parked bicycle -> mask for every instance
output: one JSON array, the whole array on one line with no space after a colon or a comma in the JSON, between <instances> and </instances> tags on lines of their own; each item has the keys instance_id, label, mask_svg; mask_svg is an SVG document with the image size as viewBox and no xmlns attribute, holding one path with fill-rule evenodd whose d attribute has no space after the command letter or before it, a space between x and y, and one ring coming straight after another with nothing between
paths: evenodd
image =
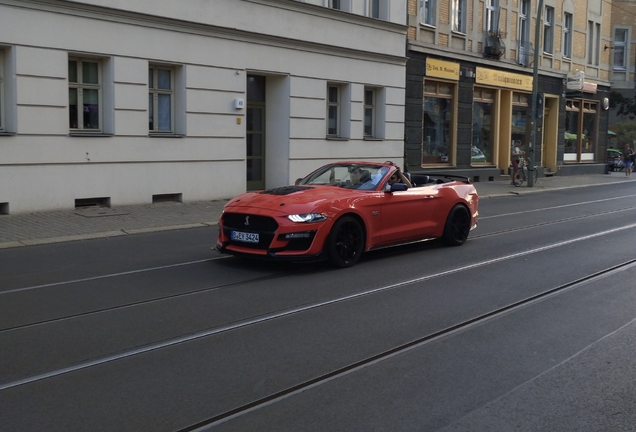
<instances>
[{"instance_id":1,"label":"parked bicycle","mask_svg":"<svg viewBox=\"0 0 636 432\"><path fill-rule=\"evenodd\" d=\"M516 175L514 175L513 182L516 187L520 187L529 177L528 160L525 158L521 158L519 162L519 167L517 171ZM533 177L533 184L537 184L538 175L538 171L536 165L532 171Z\"/></svg>"}]
</instances>

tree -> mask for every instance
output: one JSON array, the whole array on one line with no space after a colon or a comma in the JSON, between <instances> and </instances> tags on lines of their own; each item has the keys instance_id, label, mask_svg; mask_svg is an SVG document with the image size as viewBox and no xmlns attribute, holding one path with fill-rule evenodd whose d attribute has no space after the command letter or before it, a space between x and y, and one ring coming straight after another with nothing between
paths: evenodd
<instances>
[{"instance_id":1,"label":"tree","mask_svg":"<svg viewBox=\"0 0 636 432\"><path fill-rule=\"evenodd\" d=\"M626 117L632 120L636 119L636 101L632 98L628 98L624 97L620 92L612 91L609 96L610 106L611 109L617 109L617 115L624 118Z\"/></svg>"},{"instance_id":2,"label":"tree","mask_svg":"<svg viewBox=\"0 0 636 432\"><path fill-rule=\"evenodd\" d=\"M631 121L619 122L615 125L617 142L620 149L626 144L629 144L633 148L636 143L636 121Z\"/></svg>"}]
</instances>

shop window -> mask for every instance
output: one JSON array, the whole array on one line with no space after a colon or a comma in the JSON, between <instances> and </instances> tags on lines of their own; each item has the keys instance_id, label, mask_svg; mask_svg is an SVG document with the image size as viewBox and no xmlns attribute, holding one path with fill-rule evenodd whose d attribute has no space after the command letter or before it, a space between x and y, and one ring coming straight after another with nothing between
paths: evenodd
<instances>
[{"instance_id":1,"label":"shop window","mask_svg":"<svg viewBox=\"0 0 636 432\"><path fill-rule=\"evenodd\" d=\"M515 92L513 95L513 100L511 126L511 145L515 140L520 140L522 144L522 150L525 151L526 139L526 121L529 107L528 106L531 95L529 94L519 93Z\"/></svg>"},{"instance_id":2,"label":"shop window","mask_svg":"<svg viewBox=\"0 0 636 432\"><path fill-rule=\"evenodd\" d=\"M494 155L493 133L495 125L493 121L494 106L494 102L496 91L492 89L487 89L475 88L473 96L473 121L472 144L472 151L471 164L492 164Z\"/></svg>"},{"instance_id":3,"label":"shop window","mask_svg":"<svg viewBox=\"0 0 636 432\"><path fill-rule=\"evenodd\" d=\"M598 133L598 105L596 102L577 100L566 100L566 112L564 142L564 162L590 162L594 161L596 150L596 145Z\"/></svg>"},{"instance_id":4,"label":"shop window","mask_svg":"<svg viewBox=\"0 0 636 432\"><path fill-rule=\"evenodd\" d=\"M426 81L424 87L423 125L422 162L423 165L430 165L449 164L452 160L452 155L454 138L452 125L453 121L454 85L440 82Z\"/></svg>"}]
</instances>

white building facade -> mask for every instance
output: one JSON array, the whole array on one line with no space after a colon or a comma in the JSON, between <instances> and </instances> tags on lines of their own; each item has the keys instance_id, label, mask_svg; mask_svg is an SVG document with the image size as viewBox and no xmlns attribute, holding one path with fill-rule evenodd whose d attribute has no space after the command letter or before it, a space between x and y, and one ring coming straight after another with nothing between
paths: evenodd
<instances>
[{"instance_id":1,"label":"white building facade","mask_svg":"<svg viewBox=\"0 0 636 432\"><path fill-rule=\"evenodd\" d=\"M190 0L116 1L0 0L0 214L63 209L86 205L144 204L168 200L185 201L225 199L248 190L284 186L324 163L341 159L390 160L402 161L404 150L406 0Z\"/></svg>"}]
</instances>

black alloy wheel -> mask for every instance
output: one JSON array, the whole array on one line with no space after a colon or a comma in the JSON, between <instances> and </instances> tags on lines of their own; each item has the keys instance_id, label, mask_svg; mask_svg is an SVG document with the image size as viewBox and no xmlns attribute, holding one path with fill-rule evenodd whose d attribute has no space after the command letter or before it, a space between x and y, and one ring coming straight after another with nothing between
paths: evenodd
<instances>
[{"instance_id":1,"label":"black alloy wheel","mask_svg":"<svg viewBox=\"0 0 636 432\"><path fill-rule=\"evenodd\" d=\"M471 218L468 210L465 206L458 204L451 209L447 218L443 235L442 240L446 245L453 246L460 246L465 242L469 234L471 226L470 225Z\"/></svg>"},{"instance_id":2,"label":"black alloy wheel","mask_svg":"<svg viewBox=\"0 0 636 432\"><path fill-rule=\"evenodd\" d=\"M360 223L356 218L349 216L345 216L336 221L328 237L326 247L329 258L332 264L340 268L350 267L358 261L364 250L365 240L364 230Z\"/></svg>"}]
</instances>

